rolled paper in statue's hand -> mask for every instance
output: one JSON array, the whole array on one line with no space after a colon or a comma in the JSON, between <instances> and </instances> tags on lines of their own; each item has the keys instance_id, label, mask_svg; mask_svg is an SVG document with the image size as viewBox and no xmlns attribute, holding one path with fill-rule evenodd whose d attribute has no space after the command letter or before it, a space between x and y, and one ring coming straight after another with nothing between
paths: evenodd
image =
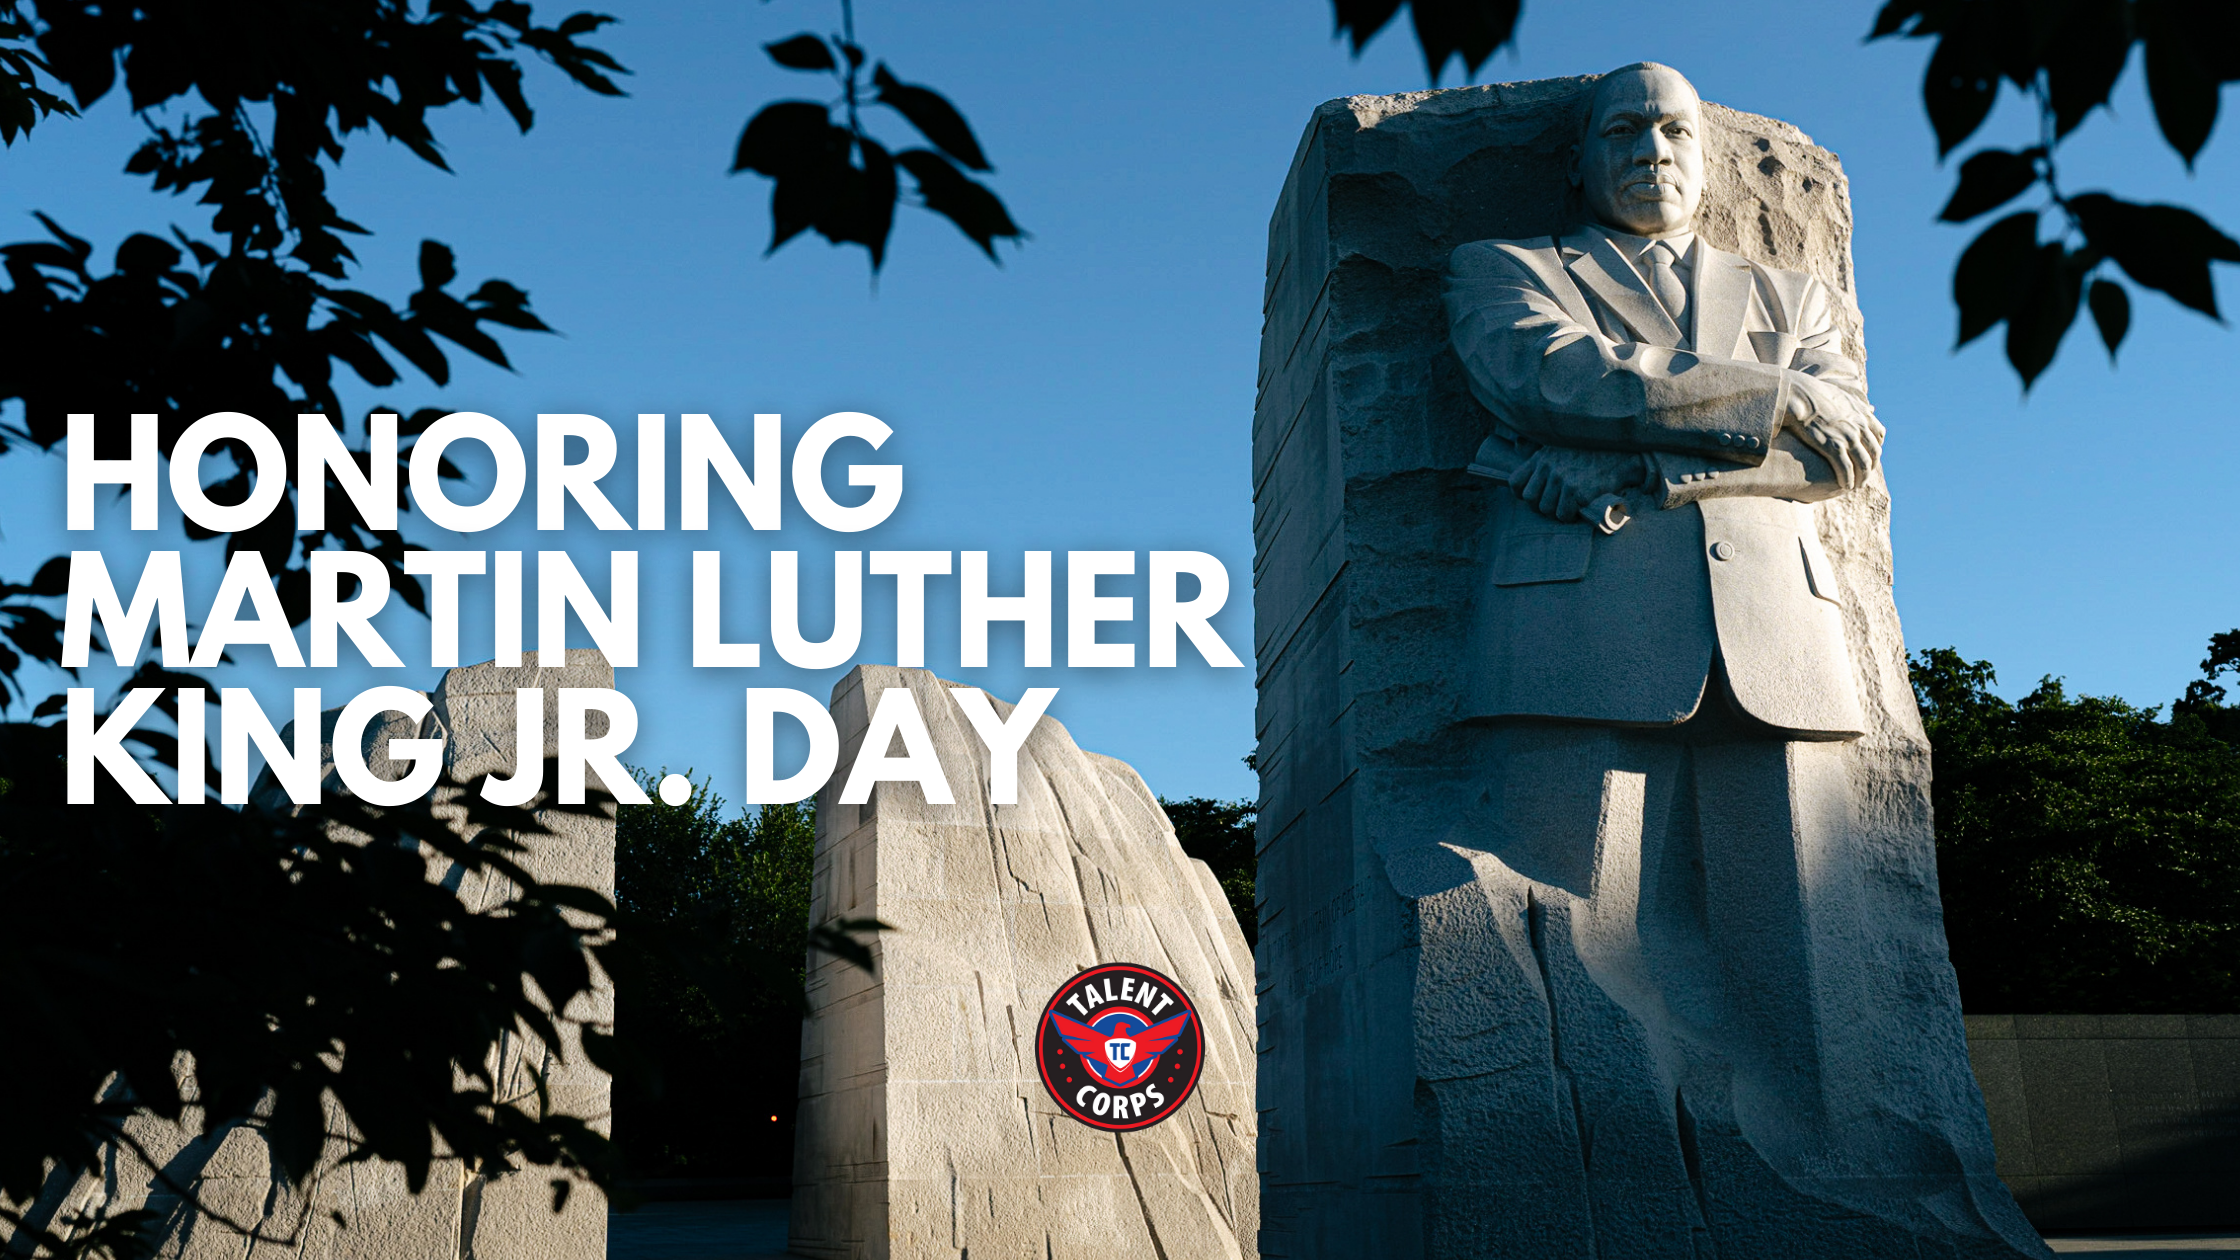
<instances>
[{"instance_id":1,"label":"rolled paper in statue's hand","mask_svg":"<svg viewBox=\"0 0 2240 1260\"><path fill-rule=\"evenodd\" d=\"M1506 462L1501 457L1504 453L1498 439L1489 437L1481 447L1465 470L1472 474L1515 487L1517 466ZM1582 514L1603 535L1613 535L1631 520L1623 495L1603 494L1592 501Z\"/></svg>"}]
</instances>

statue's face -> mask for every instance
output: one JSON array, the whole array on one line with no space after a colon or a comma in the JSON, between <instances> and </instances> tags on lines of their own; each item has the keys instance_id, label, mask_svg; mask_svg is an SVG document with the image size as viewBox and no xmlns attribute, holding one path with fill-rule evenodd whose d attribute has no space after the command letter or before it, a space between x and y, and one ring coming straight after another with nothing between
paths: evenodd
<instances>
[{"instance_id":1,"label":"statue's face","mask_svg":"<svg viewBox=\"0 0 2240 1260\"><path fill-rule=\"evenodd\" d=\"M1594 114L1574 158L1573 181L1582 187L1588 212L1603 225L1652 239L1682 233L1692 229L1703 186L1703 159L1700 136L1700 101L1687 79L1666 67L1621 71L1598 84L1593 104Z\"/></svg>"}]
</instances>

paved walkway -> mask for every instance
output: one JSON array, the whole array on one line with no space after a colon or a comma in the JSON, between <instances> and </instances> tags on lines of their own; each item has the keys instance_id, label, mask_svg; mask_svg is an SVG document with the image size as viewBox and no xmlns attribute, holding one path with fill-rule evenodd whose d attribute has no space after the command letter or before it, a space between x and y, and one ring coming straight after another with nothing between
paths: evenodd
<instances>
[{"instance_id":1,"label":"paved walkway","mask_svg":"<svg viewBox=\"0 0 2240 1260\"><path fill-rule=\"evenodd\" d=\"M632 1213L612 1213L609 1219L608 1260L779 1260L785 1251L788 1203L784 1200L728 1200L718 1201L650 1203ZM2103 1257L2112 1260L2235 1260L2240 1257L2240 1235L2096 1235L2049 1237L2053 1252L2064 1257Z\"/></svg>"},{"instance_id":2,"label":"paved walkway","mask_svg":"<svg viewBox=\"0 0 2240 1260\"><path fill-rule=\"evenodd\" d=\"M732 1200L649 1203L630 1213L609 1213L608 1260L777 1260L786 1250L788 1200Z\"/></svg>"},{"instance_id":3,"label":"paved walkway","mask_svg":"<svg viewBox=\"0 0 2240 1260\"><path fill-rule=\"evenodd\" d=\"M2133 1235L2053 1236L2046 1240L2057 1255L2070 1256L2136 1258L2140 1260L2229 1260L2240 1253L2240 1235Z\"/></svg>"}]
</instances>

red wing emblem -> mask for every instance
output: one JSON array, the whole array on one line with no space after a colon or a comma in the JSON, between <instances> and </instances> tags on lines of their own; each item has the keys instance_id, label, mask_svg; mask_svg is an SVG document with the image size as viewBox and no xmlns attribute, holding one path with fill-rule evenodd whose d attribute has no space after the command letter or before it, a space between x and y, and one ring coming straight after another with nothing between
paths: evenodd
<instances>
[{"instance_id":1,"label":"red wing emblem","mask_svg":"<svg viewBox=\"0 0 2240 1260\"><path fill-rule=\"evenodd\" d=\"M1052 1021L1064 1043L1082 1056L1085 1066L1104 1083L1114 1088L1124 1088L1138 1080L1183 1033L1191 1015L1186 1011L1154 1025L1144 1026L1132 1013L1123 1012L1095 1021L1101 1028L1052 1012Z\"/></svg>"}]
</instances>

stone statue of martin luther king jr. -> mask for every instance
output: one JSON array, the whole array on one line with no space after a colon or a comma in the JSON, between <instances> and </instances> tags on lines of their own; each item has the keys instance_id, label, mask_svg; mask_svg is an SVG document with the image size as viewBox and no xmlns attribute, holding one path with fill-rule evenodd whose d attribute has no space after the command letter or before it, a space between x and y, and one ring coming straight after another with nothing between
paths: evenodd
<instances>
[{"instance_id":1,"label":"stone statue of martin luther king jr.","mask_svg":"<svg viewBox=\"0 0 2240 1260\"><path fill-rule=\"evenodd\" d=\"M1494 625L1483 712L1641 725L1679 724L1710 702L1798 739L1846 739L1863 732L1833 582L1806 504L1856 488L1878 463L1884 430L1867 404L1862 369L1839 352L1831 296L1815 278L1754 264L1708 245L1693 230L1705 179L1698 95L1678 71L1644 63L1598 81L1572 169L1590 221L1565 237L1469 243L1454 252L1446 295L1454 344L1475 393L1497 420L1479 470L1501 469L1522 501L1496 524ZM1625 498L1654 505L1621 530Z\"/></svg>"},{"instance_id":2,"label":"stone statue of martin luther king jr.","mask_svg":"<svg viewBox=\"0 0 2240 1260\"><path fill-rule=\"evenodd\" d=\"M1718 250L1694 231L1705 180L1701 103L1689 81L1667 66L1640 63L1595 84L1571 167L1586 222L1561 236L1470 242L1453 251L1445 291L1453 348L1494 424L1471 470L1498 479L1470 660L1485 790L1451 840L1470 852L1495 903L1529 906L1529 958L1544 1012L1453 1029L1503 1070L1485 1077L1476 1151L1447 1161L1487 1171L1480 1204L1557 1193L1580 1196L1602 1256L1852 1254L2044 1255L1992 1172L1989 1132L1959 1047L1950 971L1928 991L1893 980L1884 944L1911 950L1936 932L1933 909L1898 908L1878 890L1874 844L1860 829L1844 744L1867 732L1834 573L1816 532L1812 503L1859 489L1878 465L1885 430L1867 403L1862 369L1839 348L1835 300L1819 281ZM1558 1130L1525 1137L1532 1095L1516 1069L1536 1062L1566 1100Z\"/></svg>"}]
</instances>

